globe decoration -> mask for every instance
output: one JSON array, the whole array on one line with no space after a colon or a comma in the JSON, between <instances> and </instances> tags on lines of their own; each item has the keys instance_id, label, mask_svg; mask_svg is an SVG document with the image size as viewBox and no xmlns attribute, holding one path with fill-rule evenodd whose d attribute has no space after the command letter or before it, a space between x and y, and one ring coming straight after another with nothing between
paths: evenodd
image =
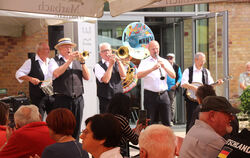
<instances>
[{"instance_id":1,"label":"globe decoration","mask_svg":"<svg viewBox=\"0 0 250 158\"><path fill-rule=\"evenodd\" d=\"M129 55L136 59L143 59L149 56L150 54L147 48L148 48L148 46L149 42L155 39L153 34L151 30L146 24L139 22L134 22L132 23L131 23L125 28L123 32L122 41L123 45L128 47L131 51L129 51Z\"/></svg>"}]
</instances>

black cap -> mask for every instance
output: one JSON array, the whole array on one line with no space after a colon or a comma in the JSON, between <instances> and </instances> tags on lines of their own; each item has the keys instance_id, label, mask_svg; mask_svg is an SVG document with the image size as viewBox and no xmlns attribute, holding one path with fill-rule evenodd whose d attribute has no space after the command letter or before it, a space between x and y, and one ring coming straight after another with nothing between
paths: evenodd
<instances>
[{"instance_id":1,"label":"black cap","mask_svg":"<svg viewBox=\"0 0 250 158\"><path fill-rule=\"evenodd\" d=\"M227 114L235 114L240 112L240 110L236 108L232 107L232 106L226 98L221 96L207 96L207 98L206 96L202 102L201 112L207 112L211 110L216 111L229 113Z\"/></svg>"}]
</instances>

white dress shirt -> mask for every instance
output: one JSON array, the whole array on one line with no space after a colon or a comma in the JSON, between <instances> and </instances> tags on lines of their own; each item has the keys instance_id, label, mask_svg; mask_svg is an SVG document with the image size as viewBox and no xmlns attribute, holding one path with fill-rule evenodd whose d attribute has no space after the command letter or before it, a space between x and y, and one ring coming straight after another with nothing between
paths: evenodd
<instances>
[{"instance_id":1,"label":"white dress shirt","mask_svg":"<svg viewBox=\"0 0 250 158\"><path fill-rule=\"evenodd\" d=\"M54 81L55 77L53 77L53 73L58 67L59 69L59 67L58 63L53 59L55 58L52 58L49 63L49 74L50 74L52 79L53 79ZM62 58L66 63L67 59L60 54L59 53L58 58L61 59ZM70 69L72 69L72 61L69 66Z\"/></svg>"},{"instance_id":2,"label":"white dress shirt","mask_svg":"<svg viewBox=\"0 0 250 158\"><path fill-rule=\"evenodd\" d=\"M200 69L200 70L195 67L197 66L193 65L193 78L192 82L198 82L203 84L202 79L202 70L203 68ZM187 68L183 73L181 83L181 85L186 84L188 83L189 85L188 79L189 81L189 68ZM207 70L208 78L208 83L209 85L213 83L214 83L214 81L211 75L209 70Z\"/></svg>"},{"instance_id":3,"label":"white dress shirt","mask_svg":"<svg viewBox=\"0 0 250 158\"><path fill-rule=\"evenodd\" d=\"M120 147L115 147L117 148L114 148L105 152L100 155L100 158L123 158L121 154L120 153Z\"/></svg>"},{"instance_id":4,"label":"white dress shirt","mask_svg":"<svg viewBox=\"0 0 250 158\"><path fill-rule=\"evenodd\" d=\"M144 89L151 91L156 92L164 91L168 89L167 80L167 73L162 67L161 69L162 75L166 77L165 78L164 80L160 80L161 75L159 69L157 69L153 71L146 76L144 78ZM158 61L150 56L149 57L141 61L141 62L138 68L138 72L144 71L150 69L156 65ZM174 70L171 64L166 59L159 57L160 59L164 64L166 68L172 70L170 71L174 72Z\"/></svg>"},{"instance_id":5,"label":"white dress shirt","mask_svg":"<svg viewBox=\"0 0 250 158\"><path fill-rule=\"evenodd\" d=\"M30 73L31 69L31 59L27 59L29 60L26 60L22 66L17 70L16 75L16 79L21 83L24 81L18 78L25 76L26 76ZM48 70L48 67L50 60L48 57L44 63L43 61L37 54L35 57L35 61L37 61L38 59L39 64L44 75L44 80L52 79L51 78L51 77Z\"/></svg>"},{"instance_id":6,"label":"white dress shirt","mask_svg":"<svg viewBox=\"0 0 250 158\"><path fill-rule=\"evenodd\" d=\"M101 65L97 63L94 68L95 71L94 72L96 77L101 84L103 82L101 80L104 75L106 71L100 66ZM109 67L109 62L104 60L105 59L102 59L102 63L105 63L106 66Z\"/></svg>"}]
</instances>

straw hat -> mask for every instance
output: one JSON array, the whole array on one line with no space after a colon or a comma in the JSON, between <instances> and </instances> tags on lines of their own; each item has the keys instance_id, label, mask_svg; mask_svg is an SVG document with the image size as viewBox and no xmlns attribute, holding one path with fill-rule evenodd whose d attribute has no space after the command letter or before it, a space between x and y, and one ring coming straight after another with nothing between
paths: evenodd
<instances>
[{"instance_id":1,"label":"straw hat","mask_svg":"<svg viewBox=\"0 0 250 158\"><path fill-rule=\"evenodd\" d=\"M75 46L76 48L76 44L72 42L70 38L63 38L59 39L59 40L57 45L55 45L55 49L59 50L58 49L58 47L62 45L71 45L73 49Z\"/></svg>"}]
</instances>

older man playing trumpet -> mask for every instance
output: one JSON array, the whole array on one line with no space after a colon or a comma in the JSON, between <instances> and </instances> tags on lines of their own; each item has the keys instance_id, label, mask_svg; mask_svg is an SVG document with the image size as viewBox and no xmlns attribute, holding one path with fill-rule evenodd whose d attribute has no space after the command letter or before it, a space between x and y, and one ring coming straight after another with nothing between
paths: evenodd
<instances>
[{"instance_id":1,"label":"older man playing trumpet","mask_svg":"<svg viewBox=\"0 0 250 158\"><path fill-rule=\"evenodd\" d=\"M107 43L102 43L99 45L100 55L102 59L95 66L94 70L96 78L97 88L97 95L99 99L99 103L100 113L105 113L106 111L107 106L110 102L111 99L116 93L123 92L122 85L122 79L126 77L126 71L123 64L122 64L121 60L118 59L115 54L112 54L111 44Z\"/></svg>"},{"instance_id":2,"label":"older man playing trumpet","mask_svg":"<svg viewBox=\"0 0 250 158\"><path fill-rule=\"evenodd\" d=\"M63 38L58 41L58 43L55 47L60 53L52 59L49 65L50 72L53 76L53 87L55 99L55 108L66 108L72 111L72 112L76 118L76 127L74 132L73 137L77 139L79 138L81 123L83 113L84 103L82 94L84 93L83 83L82 79L89 80L90 78L90 74L88 70L84 60L74 60L83 58L78 51L73 51L73 48L76 47L76 44L72 42L70 38Z\"/></svg>"}]
</instances>

